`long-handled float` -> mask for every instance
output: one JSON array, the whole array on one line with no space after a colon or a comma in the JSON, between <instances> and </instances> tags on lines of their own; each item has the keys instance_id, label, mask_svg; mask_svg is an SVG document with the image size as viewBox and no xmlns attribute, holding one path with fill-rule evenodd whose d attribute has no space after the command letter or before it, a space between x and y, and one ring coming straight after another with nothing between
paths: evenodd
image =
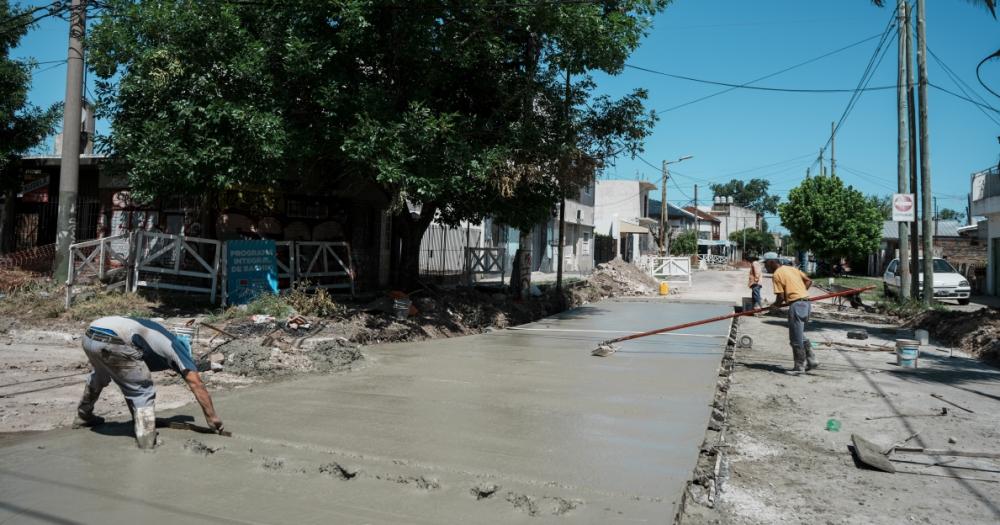
<instances>
[{"instance_id":1,"label":"long-handled float","mask_svg":"<svg viewBox=\"0 0 1000 525\"><path fill-rule=\"evenodd\" d=\"M617 350L616 344L626 341L705 324L768 311L770 307L749 310L681 324L629 335L604 341L590 354L594 356L603 357L609 356ZM830 293L808 298L811 302L833 298L856 295L875 288L874 286L859 288Z\"/></svg>"}]
</instances>

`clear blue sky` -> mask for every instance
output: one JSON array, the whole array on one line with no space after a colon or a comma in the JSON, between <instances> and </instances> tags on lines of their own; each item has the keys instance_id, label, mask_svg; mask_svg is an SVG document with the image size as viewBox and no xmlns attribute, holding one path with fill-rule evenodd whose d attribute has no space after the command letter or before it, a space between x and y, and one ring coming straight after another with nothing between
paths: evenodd
<instances>
[{"instance_id":1,"label":"clear blue sky","mask_svg":"<svg viewBox=\"0 0 1000 525\"><path fill-rule=\"evenodd\" d=\"M883 32L893 9L875 7L866 0L840 0L833 2L805 2L792 0L726 1L676 0L655 21L655 26L628 63L664 72L740 84ZM695 155L672 169L676 184L668 185L669 201L684 204L694 195L694 184L699 184L699 201L711 199L708 183L757 177L771 179L773 190L784 197L801 179L830 135L830 124L841 116L851 93L806 94L753 91L739 89L663 114L642 156L656 166L664 159ZM998 163L1000 126L972 104L932 88L929 93L931 154L934 193L941 208L950 207L964 212L971 173ZM838 176L868 194L889 194L896 186L896 103L894 90L865 92L842 126L836 140ZM1000 109L1000 100L985 92L975 78L975 67L981 59L1000 48L1000 23L984 11L959 0L928 1L928 44L934 53L992 106ZM821 89L854 89L877 44L877 38L843 52L755 84L770 87ZM628 68L618 76L595 75L601 91L617 96L639 86L650 90L649 108L664 110L725 88L673 79ZM65 59L68 34L67 22L49 18L26 36L14 56L32 56L40 62ZM61 100L65 89L65 64L41 64L30 96L35 104L44 105ZM623 158L605 172L606 178L642 178L658 183L659 172L640 160ZM895 39L869 85L895 85ZM960 91L937 62L928 57L930 82L956 92ZM1000 93L1000 60L983 66L984 80ZM98 133L107 130L107 123L98 123ZM773 164L777 166L747 172L752 168ZM27 5L41 5L49 2L34 0Z\"/></svg>"}]
</instances>

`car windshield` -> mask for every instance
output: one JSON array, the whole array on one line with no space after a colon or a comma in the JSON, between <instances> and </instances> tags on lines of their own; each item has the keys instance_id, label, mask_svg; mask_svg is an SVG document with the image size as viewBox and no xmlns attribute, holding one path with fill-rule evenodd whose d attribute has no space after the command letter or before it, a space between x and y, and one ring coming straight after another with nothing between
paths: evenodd
<instances>
[{"instance_id":1,"label":"car windshield","mask_svg":"<svg viewBox=\"0 0 1000 525\"><path fill-rule=\"evenodd\" d=\"M942 259L933 259L933 273L957 273L957 271L946 261ZM923 261L921 258L918 268L919 273L923 273Z\"/></svg>"}]
</instances>

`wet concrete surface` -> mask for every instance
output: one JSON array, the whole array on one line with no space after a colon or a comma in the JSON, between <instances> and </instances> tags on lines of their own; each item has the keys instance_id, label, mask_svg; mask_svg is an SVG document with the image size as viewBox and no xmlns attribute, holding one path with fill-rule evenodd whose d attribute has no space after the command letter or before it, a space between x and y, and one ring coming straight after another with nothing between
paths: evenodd
<instances>
[{"instance_id":1,"label":"wet concrete surface","mask_svg":"<svg viewBox=\"0 0 1000 525\"><path fill-rule=\"evenodd\" d=\"M631 300L585 306L522 328L462 338L366 348L369 365L349 373L286 381L222 395L215 402L233 438L162 428L162 445L151 453L135 449L128 424L106 424L94 430L62 430L0 443L0 523L156 523L179 520L194 523L671 523L707 425L725 338L664 335L627 342L611 358L590 357L598 341L621 334L607 331L639 331L728 313L731 305ZM684 330L687 335L724 336L729 325L724 322ZM192 405L170 413L201 416Z\"/></svg>"}]
</instances>

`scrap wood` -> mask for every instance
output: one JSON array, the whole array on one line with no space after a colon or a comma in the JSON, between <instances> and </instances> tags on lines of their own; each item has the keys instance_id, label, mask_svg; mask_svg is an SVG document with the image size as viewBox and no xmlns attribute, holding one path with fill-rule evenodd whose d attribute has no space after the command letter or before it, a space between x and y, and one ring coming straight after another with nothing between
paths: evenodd
<instances>
[{"instance_id":1,"label":"scrap wood","mask_svg":"<svg viewBox=\"0 0 1000 525\"><path fill-rule=\"evenodd\" d=\"M969 413L975 413L974 411L958 404L948 400L939 394L931 393L931 396L954 406L963 410Z\"/></svg>"},{"instance_id":2,"label":"scrap wood","mask_svg":"<svg viewBox=\"0 0 1000 525\"><path fill-rule=\"evenodd\" d=\"M865 418L865 420L873 420L893 418L902 417L931 417L944 416L948 414L948 410L946 407L942 407L940 411L935 413L927 414L900 414L881 416L870 416Z\"/></svg>"},{"instance_id":3,"label":"scrap wood","mask_svg":"<svg viewBox=\"0 0 1000 525\"><path fill-rule=\"evenodd\" d=\"M232 339L238 339L238 336L237 336L217 327L210 324L206 322L200 322L200 326L201 325Z\"/></svg>"},{"instance_id":4,"label":"scrap wood","mask_svg":"<svg viewBox=\"0 0 1000 525\"><path fill-rule=\"evenodd\" d=\"M866 351L881 351L890 352L894 350L890 345L893 343L887 343L876 346L869 344L864 345L844 342L835 342L827 340L820 343L827 346L839 346L859 349Z\"/></svg>"},{"instance_id":5,"label":"scrap wood","mask_svg":"<svg viewBox=\"0 0 1000 525\"><path fill-rule=\"evenodd\" d=\"M979 458L1000 459L1000 452L989 452L965 451L942 449L929 449L921 447L896 447L894 451L904 453L912 453L936 456L945 456L968 457Z\"/></svg>"}]
</instances>

